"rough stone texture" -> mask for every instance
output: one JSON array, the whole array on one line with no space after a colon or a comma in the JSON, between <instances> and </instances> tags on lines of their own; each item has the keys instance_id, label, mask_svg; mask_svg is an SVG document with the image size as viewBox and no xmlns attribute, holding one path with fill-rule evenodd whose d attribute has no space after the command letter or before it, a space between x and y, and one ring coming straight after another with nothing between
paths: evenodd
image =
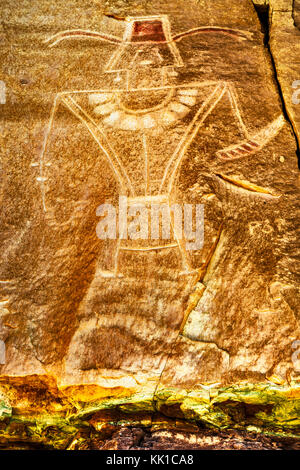
<instances>
[{"instance_id":1,"label":"rough stone texture","mask_svg":"<svg viewBox=\"0 0 300 470\"><path fill-rule=\"evenodd\" d=\"M280 433L296 433L299 426L299 361L293 360L293 342L299 338L299 241L297 231L299 214L297 152L300 127L300 105L292 104L293 81L300 79L298 13L298 2L270 1L270 41L269 45L251 0L218 0L182 1L95 2L68 0L62 4L21 0L17 10L9 0L1 5L1 79L6 85L6 103L1 105L2 148L1 159L1 338L6 348L5 363L0 368L2 432L4 441L28 432L32 442L48 442L63 449L82 429L82 421L109 407L129 413L127 424L145 412L151 417L156 410L167 416L201 422L209 426L270 428ZM118 205L119 195L128 197L131 204L152 202L204 204L205 236L203 248L188 252L171 232L169 240L100 240L96 235L98 205L108 202ZM88 37L84 30L99 32L100 36ZM262 12L267 2L255 2ZM78 31L55 37L60 31Z\"/></svg>"},{"instance_id":2,"label":"rough stone texture","mask_svg":"<svg viewBox=\"0 0 300 470\"><path fill-rule=\"evenodd\" d=\"M293 86L294 82L299 81L300 71L300 61L299 57L300 51L300 33L299 24L300 4L298 0L270 0L270 50L272 54L280 87L288 116L292 124L298 140L298 155L299 157L300 128L300 112L299 105L294 102L293 97L299 102L299 82Z\"/></svg>"}]
</instances>

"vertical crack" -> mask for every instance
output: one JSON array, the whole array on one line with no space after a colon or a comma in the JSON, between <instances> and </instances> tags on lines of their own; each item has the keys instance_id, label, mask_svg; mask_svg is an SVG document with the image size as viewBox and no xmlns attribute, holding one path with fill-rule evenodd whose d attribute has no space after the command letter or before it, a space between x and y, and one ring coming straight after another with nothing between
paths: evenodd
<instances>
[{"instance_id":1,"label":"vertical crack","mask_svg":"<svg viewBox=\"0 0 300 470\"><path fill-rule=\"evenodd\" d=\"M298 167L300 170L300 146L294 124L289 115L283 93L279 79L274 58L271 50L270 43L270 8L269 4L256 4L254 0L253 0L254 6L258 16L264 36L264 45L268 53L272 67L274 80L276 84L277 90L281 101L282 107L282 111L285 118L290 124L295 140L297 149L296 150L296 154L298 162Z\"/></svg>"},{"instance_id":2,"label":"vertical crack","mask_svg":"<svg viewBox=\"0 0 300 470\"><path fill-rule=\"evenodd\" d=\"M189 297L189 303L185 312L180 328L176 337L172 344L161 372L153 394L153 398L152 400L154 409L158 411L156 404L157 400L156 399L157 392L160 385L163 374L167 366L169 360L180 336L184 337L183 333L184 327L187 321L188 317L191 312L198 304L206 289L206 284L201 284L210 266L213 256L216 252L218 248L223 231L224 223L222 222L219 228L216 240L212 246L209 254L208 259L203 271L199 272L199 276L195 285L195 288L192 292ZM206 342L209 344L214 344L220 349L216 343L212 343ZM223 350L225 352L229 355L229 351Z\"/></svg>"}]
</instances>

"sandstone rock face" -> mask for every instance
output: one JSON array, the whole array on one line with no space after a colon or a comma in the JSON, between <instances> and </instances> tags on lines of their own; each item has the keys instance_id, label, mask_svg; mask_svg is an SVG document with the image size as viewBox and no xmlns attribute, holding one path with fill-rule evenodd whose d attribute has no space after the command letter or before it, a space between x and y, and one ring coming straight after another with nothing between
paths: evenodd
<instances>
[{"instance_id":1,"label":"sandstone rock face","mask_svg":"<svg viewBox=\"0 0 300 470\"><path fill-rule=\"evenodd\" d=\"M150 425L154 410L168 416L224 427L253 425L297 432L299 404L299 241L297 234L299 211L299 176L297 162L300 134L299 4L286 1L270 1L270 49L251 0L201 0L92 2L69 0L62 4L20 0L18 9L8 0L1 7L1 129L1 199L0 326L2 353L0 372L2 429L6 439L14 433L14 410L44 430L43 438L64 447L70 434L76 435L81 428L81 419L91 419L98 410L116 409L137 426ZM63 437L48 437L49 419L58 426ZM98 427L91 424L98 433L111 418L104 417ZM266 2L255 2L257 8L266 8Z\"/></svg>"}]
</instances>

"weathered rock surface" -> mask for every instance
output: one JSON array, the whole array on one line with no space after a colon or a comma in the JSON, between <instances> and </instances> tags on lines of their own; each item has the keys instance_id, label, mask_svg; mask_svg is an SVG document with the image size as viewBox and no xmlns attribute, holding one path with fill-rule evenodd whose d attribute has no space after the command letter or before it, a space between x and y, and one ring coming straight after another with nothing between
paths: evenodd
<instances>
[{"instance_id":1,"label":"weathered rock surface","mask_svg":"<svg viewBox=\"0 0 300 470\"><path fill-rule=\"evenodd\" d=\"M140 427L157 411L172 418L201 422L208 426L271 429L281 433L297 434L299 427L299 253L299 172L297 163L300 135L300 83L298 2L270 0L270 42L264 32L251 0L236 0L93 2L69 0L62 4L20 0L17 10L10 0L1 6L1 79L6 89L6 98L1 105L1 187L0 338L5 348L5 359L0 366L0 408L1 430L4 441L26 433L33 442L43 442L63 448L74 437L92 426L94 414L110 408L129 416L121 422ZM143 203L147 210L154 204L204 205L204 244L188 250L191 239L179 237L175 226L167 237L139 239L137 234L145 220L133 226L134 211ZM117 231L115 240L99 238L99 205L111 203L121 215L120 196L126 197L131 216L126 223L137 236L126 237ZM256 7L265 12L267 2L256 2Z\"/></svg>"}]
</instances>

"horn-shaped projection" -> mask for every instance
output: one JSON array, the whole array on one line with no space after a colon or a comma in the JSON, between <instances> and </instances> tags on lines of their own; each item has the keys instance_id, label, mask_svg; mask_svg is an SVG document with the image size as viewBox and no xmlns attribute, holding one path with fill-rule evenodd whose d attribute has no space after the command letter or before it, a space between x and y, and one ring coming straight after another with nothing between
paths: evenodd
<instances>
[{"instance_id":1,"label":"horn-shaped projection","mask_svg":"<svg viewBox=\"0 0 300 470\"><path fill-rule=\"evenodd\" d=\"M170 27L169 22L166 16L162 15L161 17L139 17L126 19L127 27L124 35L122 39L109 34L94 31L77 29L61 31L54 35L44 41L51 47L66 39L91 39L100 40L117 44L128 44L163 43L177 42L188 36L207 33L218 33L227 35L235 38L241 40L251 39L253 33L224 27L210 26L204 26L195 28L178 34L172 37L170 34ZM130 29L131 34L128 33Z\"/></svg>"}]
</instances>

